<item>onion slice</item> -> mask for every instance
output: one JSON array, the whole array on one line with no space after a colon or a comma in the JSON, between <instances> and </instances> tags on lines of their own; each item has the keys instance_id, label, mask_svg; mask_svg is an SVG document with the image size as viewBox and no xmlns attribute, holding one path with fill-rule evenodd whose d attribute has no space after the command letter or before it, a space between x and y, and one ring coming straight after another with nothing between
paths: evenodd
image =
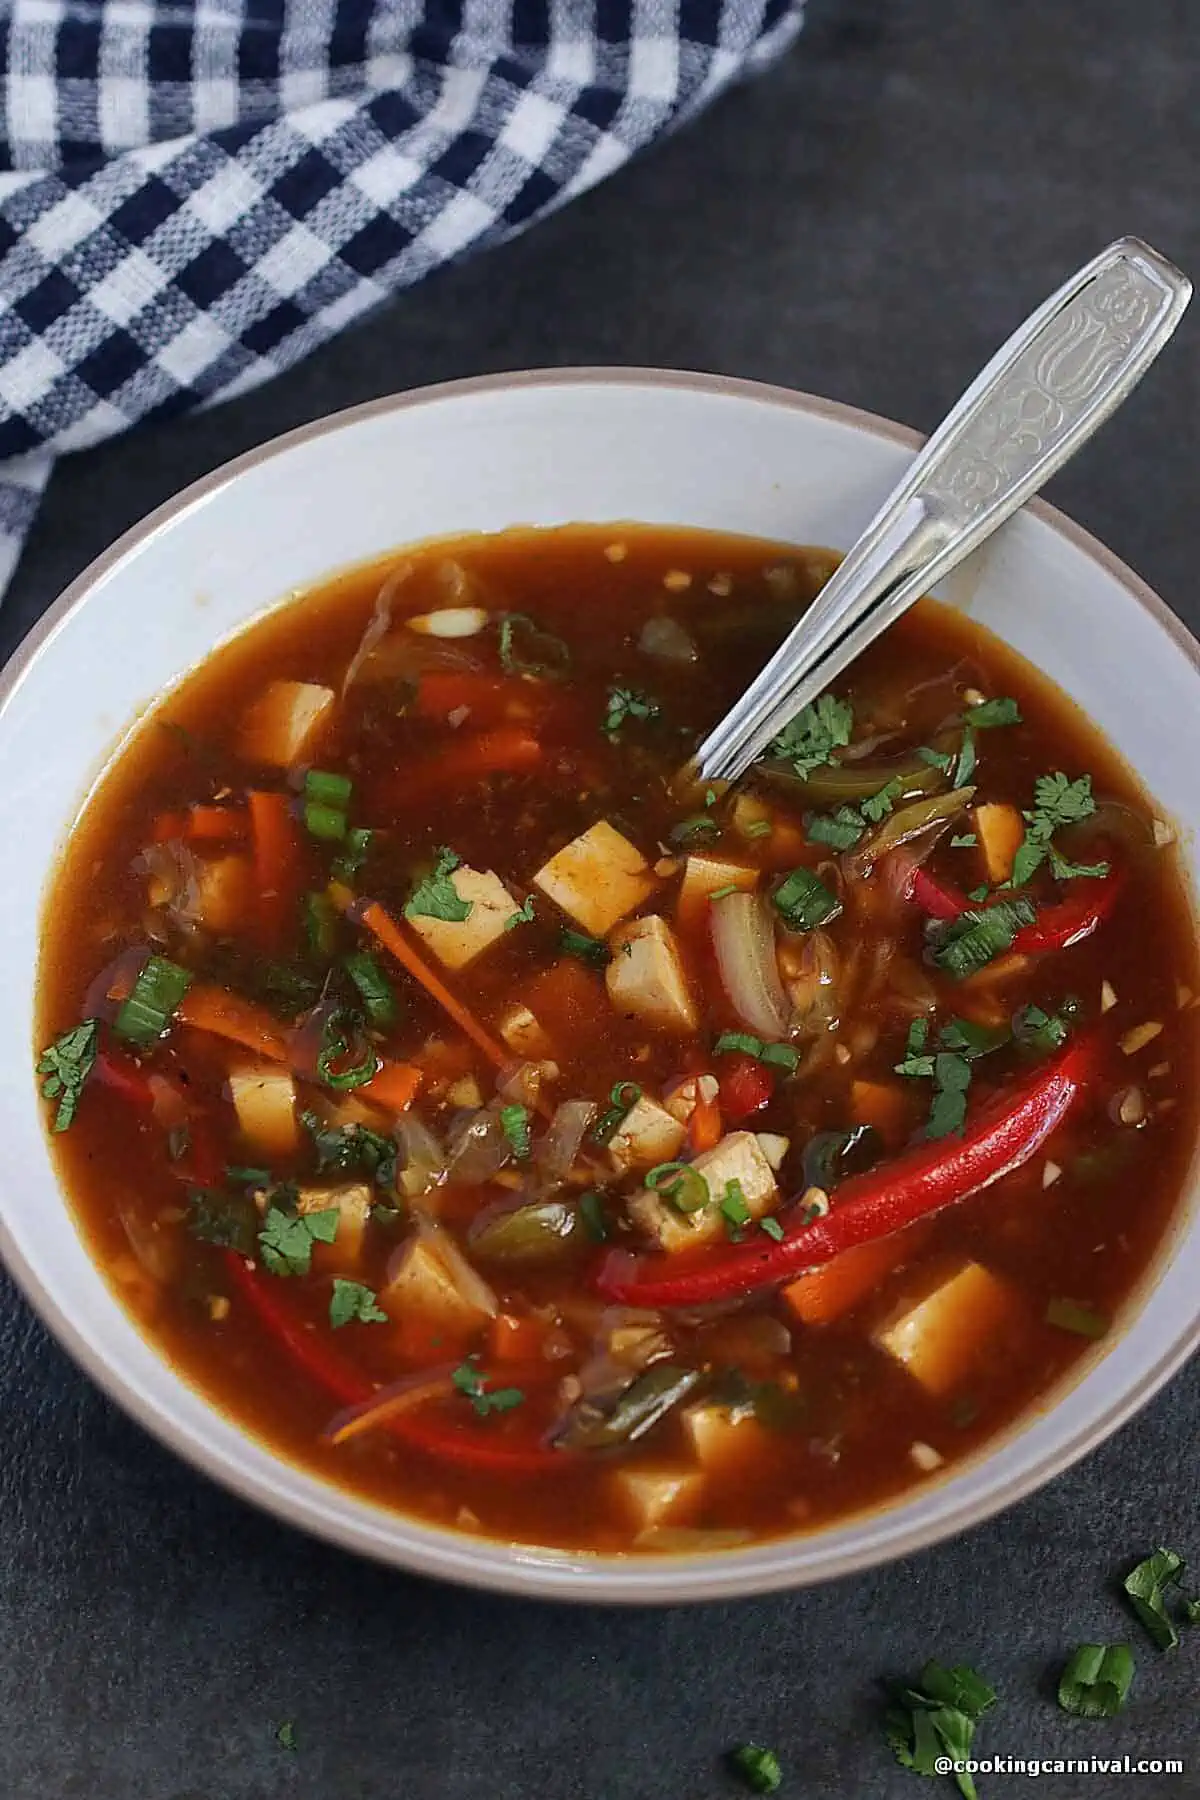
<instances>
[{"instance_id":1,"label":"onion slice","mask_svg":"<svg viewBox=\"0 0 1200 1800\"><path fill-rule=\"evenodd\" d=\"M722 985L739 1018L763 1039L776 1041L786 1036L790 1026L790 1010L778 970L773 926L762 897L741 890L711 903L713 943Z\"/></svg>"}]
</instances>

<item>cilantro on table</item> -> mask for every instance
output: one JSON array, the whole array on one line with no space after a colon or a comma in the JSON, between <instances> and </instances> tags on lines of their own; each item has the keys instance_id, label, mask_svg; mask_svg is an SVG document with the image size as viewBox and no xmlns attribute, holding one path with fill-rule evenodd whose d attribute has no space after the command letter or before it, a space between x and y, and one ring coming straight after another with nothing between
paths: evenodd
<instances>
[{"instance_id":1,"label":"cilantro on table","mask_svg":"<svg viewBox=\"0 0 1200 1800\"><path fill-rule=\"evenodd\" d=\"M1184 1571L1184 1559L1178 1552L1160 1547L1134 1567L1124 1579L1123 1589L1131 1607L1158 1649L1165 1650L1175 1648L1179 1641L1178 1632L1167 1608L1168 1593L1176 1589Z\"/></svg>"},{"instance_id":2,"label":"cilantro on table","mask_svg":"<svg viewBox=\"0 0 1200 1800\"><path fill-rule=\"evenodd\" d=\"M1009 697L997 697L971 706L964 710L962 716L964 723L977 729L984 729L1017 724L1023 721L1017 702Z\"/></svg>"},{"instance_id":3,"label":"cilantro on table","mask_svg":"<svg viewBox=\"0 0 1200 1800\"><path fill-rule=\"evenodd\" d=\"M767 755L790 763L798 776L805 777L818 768L835 761L834 751L849 744L853 727L853 710L851 705L826 692L801 710L769 744Z\"/></svg>"},{"instance_id":4,"label":"cilantro on table","mask_svg":"<svg viewBox=\"0 0 1200 1800\"><path fill-rule=\"evenodd\" d=\"M763 1746L747 1743L737 1747L729 1753L729 1764L734 1773L739 1777L750 1792L757 1794L772 1794L778 1790L782 1781L781 1765L775 1752Z\"/></svg>"},{"instance_id":5,"label":"cilantro on table","mask_svg":"<svg viewBox=\"0 0 1200 1800\"><path fill-rule=\"evenodd\" d=\"M1096 811L1090 776L1086 774L1072 780L1059 771L1038 777L1035 783L1033 808L1023 812L1025 836L1015 855L1009 885L1014 888L1024 886L1044 863L1048 862L1052 875L1060 881L1079 876L1102 877L1109 873L1109 863L1076 864L1062 856L1052 842L1053 834L1062 827L1086 820Z\"/></svg>"},{"instance_id":6,"label":"cilantro on table","mask_svg":"<svg viewBox=\"0 0 1200 1800\"><path fill-rule=\"evenodd\" d=\"M392 1139L355 1121L339 1126L324 1124L311 1110L301 1113L302 1123L311 1135L318 1162L319 1172L361 1172L382 1187L390 1187L396 1178L396 1145Z\"/></svg>"},{"instance_id":7,"label":"cilantro on table","mask_svg":"<svg viewBox=\"0 0 1200 1800\"><path fill-rule=\"evenodd\" d=\"M531 616L521 613L509 612L500 616L498 650L501 667L509 674L525 674L556 679L561 677L570 665L571 657L567 644L560 638L544 629Z\"/></svg>"},{"instance_id":8,"label":"cilantro on table","mask_svg":"<svg viewBox=\"0 0 1200 1800\"><path fill-rule=\"evenodd\" d=\"M1064 1710L1076 1716L1089 1719L1112 1718L1122 1709L1133 1677L1135 1660L1127 1644L1101 1645L1080 1645L1073 1653L1062 1671L1057 1690L1058 1705Z\"/></svg>"},{"instance_id":9,"label":"cilantro on table","mask_svg":"<svg viewBox=\"0 0 1200 1800\"><path fill-rule=\"evenodd\" d=\"M1027 899L999 900L984 910L968 909L951 921L930 921L926 929L931 959L934 964L960 979L975 973L996 957L1009 949L1019 930L1035 921L1035 909Z\"/></svg>"},{"instance_id":10,"label":"cilantro on table","mask_svg":"<svg viewBox=\"0 0 1200 1800\"><path fill-rule=\"evenodd\" d=\"M295 1728L293 1721L284 1721L278 1727L276 1733L276 1740L282 1749L293 1753L297 1747Z\"/></svg>"},{"instance_id":11,"label":"cilantro on table","mask_svg":"<svg viewBox=\"0 0 1200 1800\"><path fill-rule=\"evenodd\" d=\"M332 1328L338 1329L352 1322L373 1323L388 1323L389 1315L379 1307L376 1293L366 1285L348 1279L334 1278L329 1308L329 1320Z\"/></svg>"},{"instance_id":12,"label":"cilantro on table","mask_svg":"<svg viewBox=\"0 0 1200 1800\"><path fill-rule=\"evenodd\" d=\"M889 1684L890 1702L885 1717L885 1729L890 1747L903 1767L924 1775L939 1775L938 1759L969 1760L975 1730L982 1716L996 1703L996 1693L970 1666L947 1667L932 1659L923 1668L917 1685ZM954 1773L954 1779L965 1800L978 1800L973 1777L966 1770Z\"/></svg>"},{"instance_id":13,"label":"cilantro on table","mask_svg":"<svg viewBox=\"0 0 1200 1800\"><path fill-rule=\"evenodd\" d=\"M642 691L624 687L614 686L608 690L606 715L601 729L611 738L615 738L628 720L649 721L658 718L662 712L658 702Z\"/></svg>"},{"instance_id":14,"label":"cilantro on table","mask_svg":"<svg viewBox=\"0 0 1200 1800\"><path fill-rule=\"evenodd\" d=\"M456 1391L469 1401L474 1411L481 1417L493 1412L503 1412L511 1410L522 1403L525 1397L522 1390L515 1388L488 1389L485 1384L485 1379L477 1365L477 1358L471 1355L451 1373L450 1379Z\"/></svg>"},{"instance_id":15,"label":"cilantro on table","mask_svg":"<svg viewBox=\"0 0 1200 1800\"><path fill-rule=\"evenodd\" d=\"M258 1240L264 1265L269 1272L278 1276L296 1276L310 1273L313 1243L329 1244L335 1241L341 1214L336 1207L316 1212L298 1213L273 1200L266 1211ZM290 1196L277 1192L286 1201Z\"/></svg>"},{"instance_id":16,"label":"cilantro on table","mask_svg":"<svg viewBox=\"0 0 1200 1800\"><path fill-rule=\"evenodd\" d=\"M799 1063L799 1053L789 1044L767 1042L750 1033L739 1031L726 1031L719 1035L713 1046L713 1054L743 1053L768 1066L783 1068L789 1073L794 1073Z\"/></svg>"},{"instance_id":17,"label":"cilantro on table","mask_svg":"<svg viewBox=\"0 0 1200 1800\"><path fill-rule=\"evenodd\" d=\"M531 1119L529 1107L515 1102L501 1107L499 1115L501 1128L514 1156L519 1160L527 1160L531 1153Z\"/></svg>"},{"instance_id":18,"label":"cilantro on table","mask_svg":"<svg viewBox=\"0 0 1200 1800\"><path fill-rule=\"evenodd\" d=\"M798 867L790 872L771 894L771 903L788 928L797 931L810 930L828 922L841 912L843 906L837 895L808 868Z\"/></svg>"},{"instance_id":19,"label":"cilantro on table","mask_svg":"<svg viewBox=\"0 0 1200 1800\"><path fill-rule=\"evenodd\" d=\"M438 851L434 871L416 885L405 907L406 917L430 917L451 922L462 922L470 916L473 904L459 895L451 879L452 872L460 866L461 860L453 850L444 847Z\"/></svg>"},{"instance_id":20,"label":"cilantro on table","mask_svg":"<svg viewBox=\"0 0 1200 1800\"><path fill-rule=\"evenodd\" d=\"M41 1055L35 1071L42 1076L41 1091L46 1099L58 1102L52 1130L57 1133L67 1130L73 1122L84 1086L96 1060L98 1027L96 1019L90 1019L60 1035Z\"/></svg>"}]
</instances>

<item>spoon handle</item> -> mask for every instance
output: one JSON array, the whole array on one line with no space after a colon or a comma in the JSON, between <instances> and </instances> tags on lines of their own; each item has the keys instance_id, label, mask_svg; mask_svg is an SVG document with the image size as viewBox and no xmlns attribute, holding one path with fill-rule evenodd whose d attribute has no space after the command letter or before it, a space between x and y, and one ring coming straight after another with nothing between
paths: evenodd
<instances>
[{"instance_id":1,"label":"spoon handle","mask_svg":"<svg viewBox=\"0 0 1200 1800\"><path fill-rule=\"evenodd\" d=\"M954 568L1055 473L1126 398L1173 332L1191 296L1191 281L1149 246L1135 238L1123 238L1102 251L1038 308L987 364L931 438L790 635L736 705L702 743L694 765L701 780L736 780L792 717L820 694L846 665L919 597Z\"/></svg>"}]
</instances>

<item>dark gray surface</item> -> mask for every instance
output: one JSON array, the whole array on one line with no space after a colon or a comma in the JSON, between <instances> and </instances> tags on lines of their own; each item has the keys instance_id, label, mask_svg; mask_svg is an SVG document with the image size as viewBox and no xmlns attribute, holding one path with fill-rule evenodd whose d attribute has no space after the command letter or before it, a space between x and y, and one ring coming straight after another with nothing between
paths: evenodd
<instances>
[{"instance_id":1,"label":"dark gray surface","mask_svg":"<svg viewBox=\"0 0 1200 1800\"><path fill-rule=\"evenodd\" d=\"M749 1734L779 1747L795 1797L903 1796L924 1791L891 1762L877 1729L875 1678L937 1655L974 1660L1002 1689L1002 1707L983 1731L980 1752L1189 1758L1185 1776L1045 1775L1034 1790L1056 1797L1200 1795L1199 1633L1173 1657L1156 1657L1111 1596L1113 1572L1159 1540L1200 1554L1196 1488L1200 1395L1190 1370L1097 1456L997 1522L909 1562L810 1594L698 1610L611 1615L478 1597L381 1572L291 1534L198 1480L99 1398L6 1288L0 1298L4 1441L0 1496L0 1795L56 1800L696 1800L736 1791L718 1764L722 1749ZM206 417L153 430L62 467L0 622L5 653L66 581L119 532L194 477L281 430L364 398L453 376L522 365L631 362L726 370L830 394L927 429L1028 306L1112 235L1136 230L1195 272L1200 266L1196 187L1200 43L1183 0L1092 0L1088 6L997 0L826 1L788 64L724 101L692 130L517 245L436 279L275 386ZM1144 389L1059 484L1056 499L1127 558L1195 625L1197 317ZM1116 1724L1076 1723L1056 1711L1046 1673L1076 1641L1130 1634L1140 1661L1131 1708ZM1026 1791L1026 1777L981 1776L984 1798ZM288 1756L272 1736L281 1719L295 1720L299 1749Z\"/></svg>"}]
</instances>

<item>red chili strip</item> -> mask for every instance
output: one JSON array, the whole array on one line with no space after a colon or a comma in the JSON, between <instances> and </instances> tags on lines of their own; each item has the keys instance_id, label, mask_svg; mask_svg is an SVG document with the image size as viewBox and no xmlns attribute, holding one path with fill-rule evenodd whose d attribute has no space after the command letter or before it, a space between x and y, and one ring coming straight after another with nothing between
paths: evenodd
<instances>
[{"instance_id":1,"label":"red chili strip","mask_svg":"<svg viewBox=\"0 0 1200 1800\"><path fill-rule=\"evenodd\" d=\"M830 1212L810 1222L795 1221L778 1243L758 1238L711 1252L635 1258L624 1252L611 1252L599 1270L595 1285L608 1300L641 1306L691 1306L738 1297L773 1285L828 1262L845 1251L903 1229L916 1220L973 1195L1033 1158L1073 1105L1094 1071L1097 1055L1095 1040L1083 1037L1017 1087L1000 1093L980 1109L959 1139L920 1142L882 1166L841 1183Z\"/></svg>"}]
</instances>

